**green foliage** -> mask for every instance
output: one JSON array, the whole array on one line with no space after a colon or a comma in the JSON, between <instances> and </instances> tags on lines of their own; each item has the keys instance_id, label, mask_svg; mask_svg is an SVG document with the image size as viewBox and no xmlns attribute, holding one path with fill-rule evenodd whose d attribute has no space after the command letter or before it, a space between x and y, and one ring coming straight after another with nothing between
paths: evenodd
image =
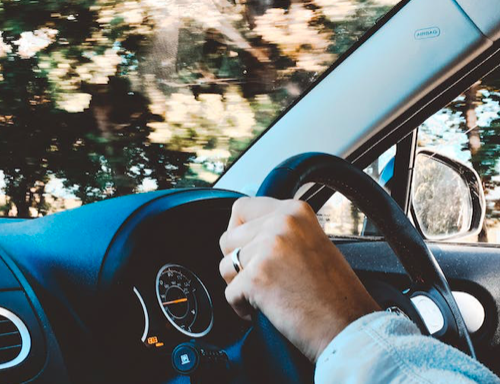
<instances>
[{"instance_id":1,"label":"green foliage","mask_svg":"<svg viewBox=\"0 0 500 384\"><path fill-rule=\"evenodd\" d=\"M2 0L0 6L0 169L5 185L0 196L0 215L37 216L111 197L156 188L207 186L262 132L383 14L389 9L385 6L378 6L376 1L350 0L353 12L337 15L321 1L299 3L282 0L263 2L220 2L220 10L210 1L199 0L196 13L186 4L182 5L176 20L169 18L176 12L174 3L112 0ZM297 23L299 29L290 29L282 23ZM296 33L292 40L286 36Z\"/></svg>"}]
</instances>

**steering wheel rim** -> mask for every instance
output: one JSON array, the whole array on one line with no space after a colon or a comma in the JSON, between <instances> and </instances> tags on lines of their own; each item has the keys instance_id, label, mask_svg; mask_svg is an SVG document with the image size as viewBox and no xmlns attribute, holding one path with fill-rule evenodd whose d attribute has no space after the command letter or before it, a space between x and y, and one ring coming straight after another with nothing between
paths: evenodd
<instances>
[{"instance_id":1,"label":"steering wheel rim","mask_svg":"<svg viewBox=\"0 0 500 384\"><path fill-rule=\"evenodd\" d=\"M405 294L409 296L420 294L430 297L438 306L445 320L445 330L442 334L442 340L475 358L475 352L465 323L442 270L420 234L411 223L403 211L387 192L370 177L361 170L343 159L332 155L321 153L305 153L289 158L271 171L262 184L257 195L285 199L293 198L298 189L306 183L312 182L323 184L342 194L353 203L368 217L373 221L401 263L410 279L410 290ZM281 339L282 348L287 350L287 358L294 360L294 365L304 366L304 361L298 357L293 346L283 338L274 327L270 328L264 316L259 316L256 321L256 327L265 330L264 334L277 333ZM282 352L276 364L280 364L285 359ZM273 338L279 337L273 334Z\"/></svg>"}]
</instances>

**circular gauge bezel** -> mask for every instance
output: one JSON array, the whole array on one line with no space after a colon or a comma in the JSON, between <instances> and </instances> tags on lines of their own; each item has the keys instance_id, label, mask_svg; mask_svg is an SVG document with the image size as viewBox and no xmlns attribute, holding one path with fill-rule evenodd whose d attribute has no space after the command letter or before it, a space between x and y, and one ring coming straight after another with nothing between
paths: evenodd
<instances>
[{"instance_id":1,"label":"circular gauge bezel","mask_svg":"<svg viewBox=\"0 0 500 384\"><path fill-rule=\"evenodd\" d=\"M175 329L187 336L195 338L199 338L204 336L208 334L212 328L214 320L213 311L213 306L211 298L209 293L207 289L203 283L196 274L187 268L181 265L175 264L167 264L161 267L157 275L155 287L158 303L163 313L169 322L173 325ZM162 300L160 296L159 285L160 279L164 271L169 268L174 268L180 270L183 274L189 278L190 275L194 277L197 281L199 285L203 288L205 294L208 301L210 312L210 323L204 331L195 333L186 330L180 327L170 316L174 316L169 314L162 304Z\"/></svg>"}]
</instances>

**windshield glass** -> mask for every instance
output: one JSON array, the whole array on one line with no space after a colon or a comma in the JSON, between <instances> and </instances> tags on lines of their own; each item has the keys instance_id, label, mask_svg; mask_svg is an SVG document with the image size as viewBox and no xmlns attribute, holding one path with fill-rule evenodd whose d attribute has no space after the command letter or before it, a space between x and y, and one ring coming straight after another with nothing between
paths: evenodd
<instances>
[{"instance_id":1,"label":"windshield glass","mask_svg":"<svg viewBox=\"0 0 500 384\"><path fill-rule=\"evenodd\" d=\"M0 216L36 217L119 195L177 187L210 186L238 155L383 15L395 4L398 0L310 0L306 1L276 0L2 0L0 4Z\"/></svg>"}]
</instances>

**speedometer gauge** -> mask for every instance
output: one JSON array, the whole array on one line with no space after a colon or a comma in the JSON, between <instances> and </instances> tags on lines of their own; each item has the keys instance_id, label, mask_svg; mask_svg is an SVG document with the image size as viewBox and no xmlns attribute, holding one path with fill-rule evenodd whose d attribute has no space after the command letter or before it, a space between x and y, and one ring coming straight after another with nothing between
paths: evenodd
<instances>
[{"instance_id":1,"label":"speedometer gauge","mask_svg":"<svg viewBox=\"0 0 500 384\"><path fill-rule=\"evenodd\" d=\"M163 312L170 323L178 330L188 336L193 337L201 337L207 334L211 329L213 322L213 312L211 300L207 290L199 278L192 272L183 266L172 264L167 264L161 268L157 275L156 284L156 290L158 301Z\"/></svg>"}]
</instances>

